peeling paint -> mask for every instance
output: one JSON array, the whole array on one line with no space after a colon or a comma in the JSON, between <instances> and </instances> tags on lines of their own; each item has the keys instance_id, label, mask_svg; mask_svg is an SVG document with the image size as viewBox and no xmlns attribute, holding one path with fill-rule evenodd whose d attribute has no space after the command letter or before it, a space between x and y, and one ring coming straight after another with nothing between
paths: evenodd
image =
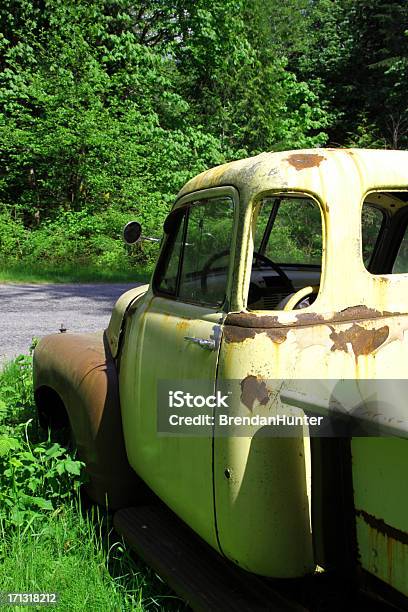
<instances>
[{"instance_id":1,"label":"peeling paint","mask_svg":"<svg viewBox=\"0 0 408 612\"><path fill-rule=\"evenodd\" d=\"M407 316L407 313L375 310L364 305L357 305L348 307L338 312L325 314L313 312L304 313L296 311L291 312L295 316L295 321L282 322L279 315L265 314L259 315L253 312L244 311L237 313L228 314L225 320L225 325L249 328L288 328L302 326L315 325L321 323L327 324L336 323L360 321L401 316Z\"/></svg>"},{"instance_id":2,"label":"peeling paint","mask_svg":"<svg viewBox=\"0 0 408 612\"><path fill-rule=\"evenodd\" d=\"M348 345L350 344L356 358L360 355L367 355L373 352L381 346L387 339L389 335L389 328L387 325L377 329L367 329L355 323L350 327L343 331L336 331L333 327L329 327L332 331L330 338L333 342L331 351L341 350L348 353Z\"/></svg>"},{"instance_id":3,"label":"peeling paint","mask_svg":"<svg viewBox=\"0 0 408 612\"><path fill-rule=\"evenodd\" d=\"M297 154L293 154L288 157L287 160L297 171L301 170L314 167L318 167L323 160L325 160L325 157L321 155L309 153L299 153Z\"/></svg>"},{"instance_id":4,"label":"peeling paint","mask_svg":"<svg viewBox=\"0 0 408 612\"><path fill-rule=\"evenodd\" d=\"M260 379L253 375L249 375L241 381L241 402L252 412L255 401L258 401L262 405L267 405L269 398L269 393L265 383L262 379Z\"/></svg>"},{"instance_id":5,"label":"peeling paint","mask_svg":"<svg viewBox=\"0 0 408 612\"><path fill-rule=\"evenodd\" d=\"M273 329L270 329L265 332L268 338L273 342L278 344L282 344L287 339L287 335L290 331L287 329L283 329L279 328L275 329L271 328Z\"/></svg>"},{"instance_id":6,"label":"peeling paint","mask_svg":"<svg viewBox=\"0 0 408 612\"><path fill-rule=\"evenodd\" d=\"M243 342L248 339L253 339L259 331L254 328L250 329L243 327L226 325L224 328L224 339L226 343L236 343Z\"/></svg>"},{"instance_id":7,"label":"peeling paint","mask_svg":"<svg viewBox=\"0 0 408 612\"><path fill-rule=\"evenodd\" d=\"M281 328L265 328L267 329L250 328L235 326L230 326L226 325L224 329L224 339L226 343L236 343L243 342L249 339L253 339L258 334L265 333L271 341L277 344L281 344L286 341L289 329Z\"/></svg>"}]
</instances>

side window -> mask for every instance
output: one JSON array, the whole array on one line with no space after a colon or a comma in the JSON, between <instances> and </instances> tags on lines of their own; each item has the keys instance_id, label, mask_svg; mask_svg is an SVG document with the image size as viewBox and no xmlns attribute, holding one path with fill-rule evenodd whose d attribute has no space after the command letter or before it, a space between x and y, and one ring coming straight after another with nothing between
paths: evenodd
<instances>
[{"instance_id":1,"label":"side window","mask_svg":"<svg viewBox=\"0 0 408 612\"><path fill-rule=\"evenodd\" d=\"M363 203L361 220L362 238L362 252L364 264L367 270L373 274L397 274L408 273L408 240L406 224L407 223L408 191L380 191L369 193Z\"/></svg>"},{"instance_id":2,"label":"side window","mask_svg":"<svg viewBox=\"0 0 408 612\"><path fill-rule=\"evenodd\" d=\"M170 234L168 242L169 246L163 254L164 262L160 266L155 285L160 293L164 293L181 301L212 306L220 306L225 299L234 217L234 206L231 197L221 197L195 201L184 211L170 230Z\"/></svg>"},{"instance_id":3,"label":"side window","mask_svg":"<svg viewBox=\"0 0 408 612\"><path fill-rule=\"evenodd\" d=\"M160 292L175 297L177 293L178 272L181 261L180 260L182 252L183 238L185 225L186 211L182 214L176 214L172 220L170 228L164 228L169 232L169 237L164 254L163 263L159 266L159 270L157 282L157 287Z\"/></svg>"},{"instance_id":4,"label":"side window","mask_svg":"<svg viewBox=\"0 0 408 612\"><path fill-rule=\"evenodd\" d=\"M408 273L408 233L406 229L398 250L392 269L392 273L395 274Z\"/></svg>"},{"instance_id":5,"label":"side window","mask_svg":"<svg viewBox=\"0 0 408 612\"><path fill-rule=\"evenodd\" d=\"M367 269L368 268L383 226L385 218L385 214L383 210L364 201L362 211L362 251L363 261Z\"/></svg>"}]
</instances>

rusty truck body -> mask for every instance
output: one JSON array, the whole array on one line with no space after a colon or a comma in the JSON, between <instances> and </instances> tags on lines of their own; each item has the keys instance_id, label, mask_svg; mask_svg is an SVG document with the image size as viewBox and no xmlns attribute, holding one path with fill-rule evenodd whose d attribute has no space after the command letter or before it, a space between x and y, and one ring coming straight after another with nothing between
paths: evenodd
<instances>
[{"instance_id":1,"label":"rusty truck body","mask_svg":"<svg viewBox=\"0 0 408 612\"><path fill-rule=\"evenodd\" d=\"M96 334L54 334L41 340L34 353L35 394L41 422L54 428L69 422L89 477L87 492L96 501L118 510L118 528L127 535L120 509L138 506L146 486L184 523L224 559L250 573L274 579L293 579L314 574L316 567L353 574L368 589L403 604L408 600L408 450L404 385L408 371L408 179L408 152L347 149L317 149L263 154L210 169L189 181L181 190L165 222L161 249L151 282L123 294L115 305L108 328ZM245 435L217 435L213 427L204 435L159 435L157 428L158 383L162 380L207 380L215 391L226 381L238 381L240 391L229 406L229 415L276 414L284 410L330 415L333 408L326 392L314 401L312 393L302 392L302 383L320 388L324 381L350 381L358 387L359 419L376 425L377 435L310 436L306 428L284 437L263 435L263 426L252 425ZM373 401L368 401L372 381L381 381Z\"/></svg>"}]
</instances>

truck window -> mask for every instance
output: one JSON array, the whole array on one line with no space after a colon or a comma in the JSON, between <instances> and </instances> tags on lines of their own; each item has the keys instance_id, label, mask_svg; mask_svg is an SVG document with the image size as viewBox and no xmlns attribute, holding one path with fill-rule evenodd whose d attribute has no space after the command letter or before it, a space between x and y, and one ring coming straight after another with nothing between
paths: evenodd
<instances>
[{"instance_id":1,"label":"truck window","mask_svg":"<svg viewBox=\"0 0 408 612\"><path fill-rule=\"evenodd\" d=\"M408 214L408 191L382 191L380 192L372 192L368 194L363 204L361 221L362 241L362 255L364 264L367 270L373 274L399 274L408 272L408 239L406 235L406 230Z\"/></svg>"},{"instance_id":2,"label":"truck window","mask_svg":"<svg viewBox=\"0 0 408 612\"><path fill-rule=\"evenodd\" d=\"M369 269L372 258L382 230L385 219L385 213L382 209L367 202L364 201L362 211L362 255L364 263L367 269Z\"/></svg>"},{"instance_id":3,"label":"truck window","mask_svg":"<svg viewBox=\"0 0 408 612\"><path fill-rule=\"evenodd\" d=\"M248 308L253 309L264 309L279 310L283 309L289 297L301 289L311 286L315 288L313 293L299 303L296 307L301 308L311 305L316 298L321 274L322 248L322 218L319 205L315 200L307 196L282 196L264 198L259 204L254 243L254 254L248 300Z\"/></svg>"},{"instance_id":4,"label":"truck window","mask_svg":"<svg viewBox=\"0 0 408 612\"><path fill-rule=\"evenodd\" d=\"M406 228L395 259L393 264L392 271L393 274L399 274L408 272L408 233Z\"/></svg>"},{"instance_id":5,"label":"truck window","mask_svg":"<svg viewBox=\"0 0 408 612\"><path fill-rule=\"evenodd\" d=\"M257 225L255 243L255 251L264 254L275 262L281 264L305 264L320 265L322 253L322 234L320 209L316 202L310 198L295 197L283 197L281 198L266 198L262 201ZM267 227L268 222L271 227Z\"/></svg>"},{"instance_id":6,"label":"truck window","mask_svg":"<svg viewBox=\"0 0 408 612\"><path fill-rule=\"evenodd\" d=\"M230 255L231 240L233 235L234 211L233 201L229 196L195 201L179 215L178 219L171 228L153 285L157 293L162 293L184 302L214 306L221 306L225 298Z\"/></svg>"}]
</instances>

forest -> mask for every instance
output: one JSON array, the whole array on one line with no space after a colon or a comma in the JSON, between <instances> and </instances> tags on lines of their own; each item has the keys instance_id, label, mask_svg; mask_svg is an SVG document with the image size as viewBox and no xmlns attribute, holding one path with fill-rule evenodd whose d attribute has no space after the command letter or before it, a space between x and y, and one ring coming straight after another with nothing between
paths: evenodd
<instances>
[{"instance_id":1,"label":"forest","mask_svg":"<svg viewBox=\"0 0 408 612\"><path fill-rule=\"evenodd\" d=\"M164 218L182 183L208 167L261 152L320 146L343 147L406 148L408 143L408 117L406 95L408 67L408 2L402 0L188 0L2 0L0 11L0 269L29 265L52 269L70 267L107 271L149 268L156 248L145 244L131 251L120 240L125 222L135 218L142 222L146 234L160 236Z\"/></svg>"}]
</instances>

